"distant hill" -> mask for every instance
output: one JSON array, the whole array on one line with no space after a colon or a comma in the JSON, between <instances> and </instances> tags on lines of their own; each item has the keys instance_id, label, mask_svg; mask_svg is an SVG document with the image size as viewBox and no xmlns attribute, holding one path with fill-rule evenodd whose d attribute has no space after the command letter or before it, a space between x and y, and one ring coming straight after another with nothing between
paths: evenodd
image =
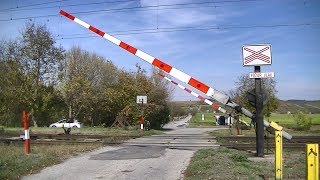
<instances>
[{"instance_id":1,"label":"distant hill","mask_svg":"<svg viewBox=\"0 0 320 180\"><path fill-rule=\"evenodd\" d=\"M288 113L286 112L296 113L297 111L301 111L306 113L319 114L320 112L320 100L315 101L297 100L292 100L282 101L281 99L279 107L277 110L278 113Z\"/></svg>"},{"instance_id":2,"label":"distant hill","mask_svg":"<svg viewBox=\"0 0 320 180\"><path fill-rule=\"evenodd\" d=\"M280 100L280 104L278 110L277 108L276 113L278 113L285 114L289 112L291 113L295 113L299 111L301 111L305 113L320 114L320 100L315 101L297 100L291 100L283 101L285 100ZM175 103L180 105L184 107L185 106L197 106L201 105L201 110L204 110L209 108L204 105L206 104L199 101L177 101L173 103Z\"/></svg>"}]
</instances>

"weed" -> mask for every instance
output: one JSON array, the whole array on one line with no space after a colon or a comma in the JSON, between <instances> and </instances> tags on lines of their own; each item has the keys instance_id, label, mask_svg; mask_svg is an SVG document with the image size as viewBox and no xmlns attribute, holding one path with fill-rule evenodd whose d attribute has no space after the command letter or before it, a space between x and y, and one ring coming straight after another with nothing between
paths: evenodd
<instances>
[{"instance_id":1,"label":"weed","mask_svg":"<svg viewBox=\"0 0 320 180\"><path fill-rule=\"evenodd\" d=\"M311 126L312 119L305 114L300 111L301 112L297 112L299 113L293 115L293 118L296 124L295 123L294 129L298 130L299 131L303 131L310 130Z\"/></svg>"},{"instance_id":2,"label":"weed","mask_svg":"<svg viewBox=\"0 0 320 180\"><path fill-rule=\"evenodd\" d=\"M246 155L242 154L232 154L231 157L232 160L236 162L249 162L249 161Z\"/></svg>"}]
</instances>

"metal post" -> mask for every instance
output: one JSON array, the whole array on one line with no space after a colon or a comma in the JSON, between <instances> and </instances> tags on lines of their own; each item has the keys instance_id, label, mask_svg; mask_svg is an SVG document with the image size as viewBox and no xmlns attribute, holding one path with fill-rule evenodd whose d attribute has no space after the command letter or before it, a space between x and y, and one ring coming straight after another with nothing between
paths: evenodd
<instances>
[{"instance_id":1,"label":"metal post","mask_svg":"<svg viewBox=\"0 0 320 180\"><path fill-rule=\"evenodd\" d=\"M264 157L264 131L263 112L263 100L261 86L261 78L255 78L255 85L256 103L256 114L255 118L256 124L256 146L257 156L260 157ZM260 66L255 66L254 68L254 72L260 72Z\"/></svg>"},{"instance_id":2,"label":"metal post","mask_svg":"<svg viewBox=\"0 0 320 180\"><path fill-rule=\"evenodd\" d=\"M309 180L319 180L319 148L318 144L307 144L306 147L306 162L307 160L306 169L306 179Z\"/></svg>"},{"instance_id":3,"label":"metal post","mask_svg":"<svg viewBox=\"0 0 320 180\"><path fill-rule=\"evenodd\" d=\"M282 148L282 131L277 131L279 130L275 131L275 174L276 180L282 180Z\"/></svg>"},{"instance_id":4,"label":"metal post","mask_svg":"<svg viewBox=\"0 0 320 180\"><path fill-rule=\"evenodd\" d=\"M144 117L143 119L144 111L144 106L143 105L144 101L142 98L142 114L140 118L140 127L142 131L144 128Z\"/></svg>"}]
</instances>

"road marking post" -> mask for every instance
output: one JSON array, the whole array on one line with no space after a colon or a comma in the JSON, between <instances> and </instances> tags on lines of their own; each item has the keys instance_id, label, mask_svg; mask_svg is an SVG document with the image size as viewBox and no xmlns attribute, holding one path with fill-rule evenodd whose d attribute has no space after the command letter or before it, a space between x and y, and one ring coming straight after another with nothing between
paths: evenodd
<instances>
[{"instance_id":1,"label":"road marking post","mask_svg":"<svg viewBox=\"0 0 320 180\"><path fill-rule=\"evenodd\" d=\"M144 128L144 119L142 115L140 117L140 129L143 130Z\"/></svg>"},{"instance_id":2,"label":"road marking post","mask_svg":"<svg viewBox=\"0 0 320 180\"><path fill-rule=\"evenodd\" d=\"M307 161L306 168L306 179L309 180L319 180L319 149L318 144L307 144L306 147L306 163Z\"/></svg>"},{"instance_id":3,"label":"road marking post","mask_svg":"<svg viewBox=\"0 0 320 180\"><path fill-rule=\"evenodd\" d=\"M30 113L26 113L24 110L22 113L22 119L24 127L24 131L25 135L24 137L25 143L25 152L27 155L30 154L30 138L28 126L29 124L29 119Z\"/></svg>"},{"instance_id":4,"label":"road marking post","mask_svg":"<svg viewBox=\"0 0 320 180\"><path fill-rule=\"evenodd\" d=\"M280 180L282 180L282 148L283 150L282 143L282 130L278 130L276 131L275 132L275 179Z\"/></svg>"}]
</instances>

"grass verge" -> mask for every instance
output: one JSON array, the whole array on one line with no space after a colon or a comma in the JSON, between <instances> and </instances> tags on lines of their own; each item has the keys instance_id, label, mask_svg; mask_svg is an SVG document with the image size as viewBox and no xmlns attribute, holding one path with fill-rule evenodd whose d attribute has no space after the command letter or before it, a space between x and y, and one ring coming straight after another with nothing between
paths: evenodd
<instances>
[{"instance_id":1,"label":"grass verge","mask_svg":"<svg viewBox=\"0 0 320 180\"><path fill-rule=\"evenodd\" d=\"M274 179L274 161L254 161L247 159L253 155L246 152L232 149L222 148L218 148L216 149L203 149L196 152L191 160L191 161L184 174L185 176L184 180L212 179L218 180L233 179L250 179L254 180L261 179ZM283 172L284 170L283 179L304 179L305 175L304 168L305 170L305 155L302 151L296 150L285 150L284 153Z\"/></svg>"},{"instance_id":2,"label":"grass verge","mask_svg":"<svg viewBox=\"0 0 320 180\"><path fill-rule=\"evenodd\" d=\"M79 154L96 149L103 146L102 144L93 143L91 144L70 144L48 145L42 145L32 144L31 140L31 155L25 155L23 144L10 144L0 143L0 179L18 179L24 175L25 175L37 172L44 168L61 162L66 159ZM133 136L138 137L164 133L161 131L155 130L145 131L141 131L136 128L123 129L113 128L82 128L72 130L70 134L98 135L104 135L109 136L102 140L105 143L120 142L131 138ZM63 130L59 128L45 128L47 127L37 128L31 127L31 133L52 134L56 134L63 133ZM1 137L19 136L23 132L23 128L2 128L0 132Z\"/></svg>"},{"instance_id":3,"label":"grass verge","mask_svg":"<svg viewBox=\"0 0 320 180\"><path fill-rule=\"evenodd\" d=\"M0 142L0 179L19 179L21 176L37 172L46 167L59 163L68 158L79 154L85 152L101 147L102 145L97 144L75 145L40 145L31 145L31 154L27 156L24 152L24 146L22 145L12 144L8 145Z\"/></svg>"}]
</instances>

